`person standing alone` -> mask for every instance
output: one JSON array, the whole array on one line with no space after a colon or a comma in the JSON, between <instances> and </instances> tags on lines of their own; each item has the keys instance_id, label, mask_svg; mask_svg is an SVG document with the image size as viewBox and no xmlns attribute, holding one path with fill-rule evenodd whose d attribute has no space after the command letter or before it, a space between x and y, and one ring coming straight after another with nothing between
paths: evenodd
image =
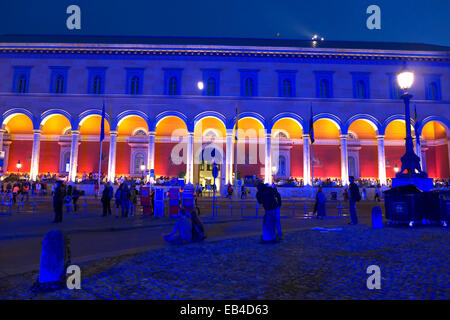
<instances>
[{"instance_id":1,"label":"person standing alone","mask_svg":"<svg viewBox=\"0 0 450 320\"><path fill-rule=\"evenodd\" d=\"M62 220L63 207L64 191L59 181L58 181L54 190L53 195L53 204L55 215L54 222L58 223L63 221Z\"/></svg>"},{"instance_id":2,"label":"person standing alone","mask_svg":"<svg viewBox=\"0 0 450 320\"><path fill-rule=\"evenodd\" d=\"M349 180L350 183L349 188L349 208L351 219L350 225L356 225L358 222L357 214L356 209L356 203L360 201L361 199L361 195L358 187L354 181L354 177L350 175Z\"/></svg>"}]
</instances>

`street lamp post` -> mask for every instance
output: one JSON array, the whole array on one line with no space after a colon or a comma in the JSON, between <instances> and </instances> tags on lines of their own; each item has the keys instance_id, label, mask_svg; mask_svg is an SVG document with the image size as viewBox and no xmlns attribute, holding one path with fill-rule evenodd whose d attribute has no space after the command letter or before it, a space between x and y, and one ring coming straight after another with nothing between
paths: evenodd
<instances>
[{"instance_id":1,"label":"street lamp post","mask_svg":"<svg viewBox=\"0 0 450 320\"><path fill-rule=\"evenodd\" d=\"M397 75L397 82L399 86L403 91L401 98L403 99L405 106L405 119L406 133L405 154L401 158L401 169L396 175L397 178L410 177L416 174L416 170L418 172L420 177L426 177L426 173L422 172L420 164L420 158L416 155L414 151L411 130L410 108L409 105L412 95L407 92L411 87L414 81L414 73L405 69ZM405 175L404 171L408 172Z\"/></svg>"}]
</instances>

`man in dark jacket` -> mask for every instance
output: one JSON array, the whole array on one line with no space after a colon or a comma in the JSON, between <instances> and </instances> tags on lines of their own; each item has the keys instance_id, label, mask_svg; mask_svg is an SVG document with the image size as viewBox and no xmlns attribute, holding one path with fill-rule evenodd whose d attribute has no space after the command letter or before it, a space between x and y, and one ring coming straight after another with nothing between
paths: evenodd
<instances>
[{"instance_id":1,"label":"man in dark jacket","mask_svg":"<svg viewBox=\"0 0 450 320\"><path fill-rule=\"evenodd\" d=\"M263 229L262 242L272 242L276 241L276 214L277 202L274 190L270 187L263 184L262 182L257 185L257 190L256 196L258 203L262 204L265 210L265 214L263 220Z\"/></svg>"},{"instance_id":2,"label":"man in dark jacket","mask_svg":"<svg viewBox=\"0 0 450 320\"><path fill-rule=\"evenodd\" d=\"M57 223L62 222L63 204L63 200L65 196L64 191L61 185L61 182L58 181L56 184L56 187L54 191L53 198L53 205L54 209L55 217L53 222Z\"/></svg>"},{"instance_id":3,"label":"man in dark jacket","mask_svg":"<svg viewBox=\"0 0 450 320\"><path fill-rule=\"evenodd\" d=\"M113 192L112 188L108 182L105 186L103 191L101 199L103 211L103 216L111 215L112 214L111 210L110 203L112 196Z\"/></svg>"},{"instance_id":4,"label":"man in dark jacket","mask_svg":"<svg viewBox=\"0 0 450 320\"><path fill-rule=\"evenodd\" d=\"M354 177L350 175L349 180L350 183L349 188L349 208L351 219L350 225L356 225L358 222L357 214L356 209L356 202L358 202L361 200L361 196L359 192L359 188L358 187L354 181Z\"/></svg>"}]
</instances>

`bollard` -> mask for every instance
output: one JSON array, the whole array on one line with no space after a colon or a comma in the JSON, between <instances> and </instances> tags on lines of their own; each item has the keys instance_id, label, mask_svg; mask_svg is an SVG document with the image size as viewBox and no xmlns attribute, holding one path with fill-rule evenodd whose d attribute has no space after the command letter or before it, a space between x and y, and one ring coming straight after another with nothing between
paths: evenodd
<instances>
[{"instance_id":1,"label":"bollard","mask_svg":"<svg viewBox=\"0 0 450 320\"><path fill-rule=\"evenodd\" d=\"M343 209L345 208L341 205L341 201L338 201L338 207L337 205L338 212L338 216L342 216L343 214L342 209Z\"/></svg>"},{"instance_id":2,"label":"bollard","mask_svg":"<svg viewBox=\"0 0 450 320\"><path fill-rule=\"evenodd\" d=\"M304 200L304 214L305 216L308 215L307 209L311 208L305 204L307 204L307 200Z\"/></svg>"},{"instance_id":3,"label":"bollard","mask_svg":"<svg viewBox=\"0 0 450 320\"><path fill-rule=\"evenodd\" d=\"M87 202L86 197L84 200L84 203L82 204L83 208L83 213L86 214L86 209L88 205Z\"/></svg>"},{"instance_id":4,"label":"bollard","mask_svg":"<svg viewBox=\"0 0 450 320\"><path fill-rule=\"evenodd\" d=\"M381 208L377 206L374 206L372 210L372 228L375 229L382 229L383 225L382 214Z\"/></svg>"},{"instance_id":5,"label":"bollard","mask_svg":"<svg viewBox=\"0 0 450 320\"><path fill-rule=\"evenodd\" d=\"M256 201L256 207L255 205L256 213L256 217L258 217L258 210L259 208L258 201Z\"/></svg>"},{"instance_id":6,"label":"bollard","mask_svg":"<svg viewBox=\"0 0 450 320\"><path fill-rule=\"evenodd\" d=\"M33 200L32 204L31 202L32 208L32 212L35 213L36 208L37 204L35 200Z\"/></svg>"}]
</instances>

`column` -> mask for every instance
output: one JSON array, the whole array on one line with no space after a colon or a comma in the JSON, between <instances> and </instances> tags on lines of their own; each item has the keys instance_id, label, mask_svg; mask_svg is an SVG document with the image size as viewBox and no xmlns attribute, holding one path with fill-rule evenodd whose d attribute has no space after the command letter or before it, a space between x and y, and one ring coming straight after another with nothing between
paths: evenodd
<instances>
[{"instance_id":1,"label":"column","mask_svg":"<svg viewBox=\"0 0 450 320\"><path fill-rule=\"evenodd\" d=\"M416 154L420 159L420 165L422 170L424 171L423 168L422 163L423 165L422 161L422 157L421 146L420 142L417 141L417 139L415 139L415 147L416 151L415 149Z\"/></svg>"},{"instance_id":2,"label":"column","mask_svg":"<svg viewBox=\"0 0 450 320\"><path fill-rule=\"evenodd\" d=\"M342 185L348 185L349 180L348 179L348 153L347 144L348 134L343 134L345 135L340 135L341 151L341 175Z\"/></svg>"},{"instance_id":3,"label":"column","mask_svg":"<svg viewBox=\"0 0 450 320\"><path fill-rule=\"evenodd\" d=\"M381 185L385 185L387 184L386 179L386 163L385 156L384 139L385 135L378 135L376 136L377 140L378 160L378 176Z\"/></svg>"},{"instance_id":4,"label":"column","mask_svg":"<svg viewBox=\"0 0 450 320\"><path fill-rule=\"evenodd\" d=\"M148 151L147 166L149 171L154 170L154 166L155 150L155 132L149 132L148 141ZM150 179L150 174L148 177L148 182Z\"/></svg>"},{"instance_id":5,"label":"column","mask_svg":"<svg viewBox=\"0 0 450 320\"><path fill-rule=\"evenodd\" d=\"M69 176L69 181L72 182L76 182L77 171L78 161L79 138L79 131L72 131L71 154L70 152Z\"/></svg>"},{"instance_id":6,"label":"column","mask_svg":"<svg viewBox=\"0 0 450 320\"><path fill-rule=\"evenodd\" d=\"M115 176L116 155L117 135L117 131L110 131L110 146L109 150L108 167L108 181L110 182L114 182Z\"/></svg>"},{"instance_id":7,"label":"column","mask_svg":"<svg viewBox=\"0 0 450 320\"><path fill-rule=\"evenodd\" d=\"M0 129L0 151L3 151L3 145L4 135L6 132L6 130L4 129Z\"/></svg>"},{"instance_id":8,"label":"column","mask_svg":"<svg viewBox=\"0 0 450 320\"><path fill-rule=\"evenodd\" d=\"M39 130L33 130L33 139L32 154L31 163L30 174L30 178L32 181L36 181L37 175L38 175L39 165L40 143L40 137L41 131Z\"/></svg>"},{"instance_id":9,"label":"column","mask_svg":"<svg viewBox=\"0 0 450 320\"><path fill-rule=\"evenodd\" d=\"M226 134L226 160L225 167L226 179L225 183L228 184L232 184L233 162L233 130L231 129L227 129Z\"/></svg>"},{"instance_id":10,"label":"column","mask_svg":"<svg viewBox=\"0 0 450 320\"><path fill-rule=\"evenodd\" d=\"M450 138L447 142L448 150L448 157L449 169L449 173L450 171ZM424 167L422 167L422 170L427 171L423 169L425 168Z\"/></svg>"},{"instance_id":11,"label":"column","mask_svg":"<svg viewBox=\"0 0 450 320\"><path fill-rule=\"evenodd\" d=\"M188 132L187 135L187 148L186 169L186 184L192 184L193 182L193 152L194 136L194 132Z\"/></svg>"},{"instance_id":12,"label":"column","mask_svg":"<svg viewBox=\"0 0 450 320\"><path fill-rule=\"evenodd\" d=\"M3 153L2 157L3 157L1 161L2 161L1 169L5 172L5 162L6 152L2 152L3 150L3 145L4 135L6 131L5 129L0 129L0 153Z\"/></svg>"},{"instance_id":13,"label":"column","mask_svg":"<svg viewBox=\"0 0 450 320\"><path fill-rule=\"evenodd\" d=\"M265 183L267 183L271 184L272 182L272 167L271 148L271 134L266 131L265 142Z\"/></svg>"},{"instance_id":14,"label":"column","mask_svg":"<svg viewBox=\"0 0 450 320\"><path fill-rule=\"evenodd\" d=\"M310 135L308 134L304 134L303 137L303 177L304 185L311 185L311 167L310 158L311 160L310 153Z\"/></svg>"}]
</instances>

